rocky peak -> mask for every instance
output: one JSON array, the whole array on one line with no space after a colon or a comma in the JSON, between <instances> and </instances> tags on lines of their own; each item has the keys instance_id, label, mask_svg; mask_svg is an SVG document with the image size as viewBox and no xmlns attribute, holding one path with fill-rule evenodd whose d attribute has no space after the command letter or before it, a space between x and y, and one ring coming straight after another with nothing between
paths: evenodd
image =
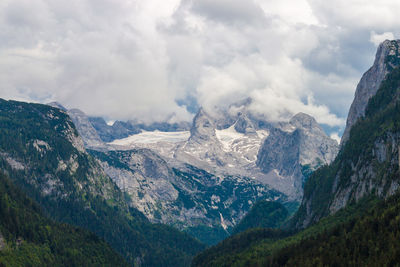
<instances>
[{"instance_id":1,"label":"rocky peak","mask_svg":"<svg viewBox=\"0 0 400 267\"><path fill-rule=\"evenodd\" d=\"M237 132L245 134L256 134L256 131L254 126L250 119L249 119L245 113L240 112L237 120L235 123L234 127Z\"/></svg>"},{"instance_id":2,"label":"rocky peak","mask_svg":"<svg viewBox=\"0 0 400 267\"><path fill-rule=\"evenodd\" d=\"M313 117L307 114L300 112L293 116L289 122L292 125L297 128L308 129L312 129L317 128L322 129L321 127Z\"/></svg>"},{"instance_id":3,"label":"rocky peak","mask_svg":"<svg viewBox=\"0 0 400 267\"><path fill-rule=\"evenodd\" d=\"M364 116L366 107L370 98L375 95L378 89L386 75L390 70L400 65L400 40L393 40L391 41L387 40L379 45L373 66L363 75L358 85L357 86L354 99L349 111L345 130L341 142L341 146L348 140L351 128L360 117Z\"/></svg>"},{"instance_id":4,"label":"rocky peak","mask_svg":"<svg viewBox=\"0 0 400 267\"><path fill-rule=\"evenodd\" d=\"M215 124L212 118L207 114L203 108L200 108L193 120L193 124L190 130L190 135L191 133L189 140L199 142L208 141L213 139L217 140L216 133L216 129Z\"/></svg>"},{"instance_id":5,"label":"rocky peak","mask_svg":"<svg viewBox=\"0 0 400 267\"><path fill-rule=\"evenodd\" d=\"M275 129L271 129L268 138L264 141L258 153L256 165L265 173L271 173L274 171L282 177L287 177L286 183L290 184L293 188L290 190L297 192L299 198L301 194L301 186L304 179L302 171L305 168L313 170L324 164L328 164L333 161L338 151L338 146L337 142L327 136L321 127L313 117L303 113L299 113L292 118L289 123L278 125ZM283 185L285 181L281 180Z\"/></svg>"}]
</instances>

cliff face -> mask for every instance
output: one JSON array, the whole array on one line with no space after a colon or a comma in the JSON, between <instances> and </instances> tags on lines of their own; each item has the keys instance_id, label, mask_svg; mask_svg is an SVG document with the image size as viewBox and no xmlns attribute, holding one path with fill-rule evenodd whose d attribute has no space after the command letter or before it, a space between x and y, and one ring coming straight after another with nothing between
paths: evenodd
<instances>
[{"instance_id":1,"label":"cliff face","mask_svg":"<svg viewBox=\"0 0 400 267\"><path fill-rule=\"evenodd\" d=\"M106 172L115 182L122 191L129 195L131 200L130 204L142 212L153 222L171 224L181 229L196 228L197 235L193 234L203 241L211 245L211 229L221 229L223 234L217 241L221 241L250 208L252 204L261 199L284 201L285 197L280 193L270 189L266 186L250 178L233 176L217 176L187 164L178 168L173 168L163 159L150 149L133 149L124 151L110 151L104 152L90 151L96 157Z\"/></svg>"},{"instance_id":2,"label":"cliff face","mask_svg":"<svg viewBox=\"0 0 400 267\"><path fill-rule=\"evenodd\" d=\"M387 73L396 67L400 65L400 47L399 49L400 40L395 40L391 41L387 40L379 45L373 66L363 75L356 89L354 100L350 108L346 124L346 127L341 142L341 146L348 140L351 128L360 117L364 116L366 107L370 98L375 95Z\"/></svg>"},{"instance_id":3,"label":"cliff face","mask_svg":"<svg viewBox=\"0 0 400 267\"><path fill-rule=\"evenodd\" d=\"M303 113L299 113L292 118L288 124L284 124L280 127L271 130L269 135L260 149L257 158L257 166L265 173L274 173L281 177L286 177L280 181L283 192L292 188L299 197L302 193L302 184L305 179L303 172L314 170L324 164L329 164L336 157L338 150L338 143L326 135L320 125L310 116Z\"/></svg>"},{"instance_id":4,"label":"cliff face","mask_svg":"<svg viewBox=\"0 0 400 267\"><path fill-rule=\"evenodd\" d=\"M349 132L347 141L343 143L340 151L334 162L329 166L325 166L316 171L310 178L305 185L303 201L294 220L295 224L298 228L306 227L324 217L335 212L351 203L371 194L380 197L384 198L395 193L399 187L400 181L399 162L400 122L400 69L394 67L399 64L398 41L385 41L378 50L378 54L391 43L391 50L387 53L385 58L378 58L387 65L383 68L388 72L376 93L365 103L358 105L363 107L363 117L358 119ZM363 88L369 88L367 84Z\"/></svg>"}]
</instances>

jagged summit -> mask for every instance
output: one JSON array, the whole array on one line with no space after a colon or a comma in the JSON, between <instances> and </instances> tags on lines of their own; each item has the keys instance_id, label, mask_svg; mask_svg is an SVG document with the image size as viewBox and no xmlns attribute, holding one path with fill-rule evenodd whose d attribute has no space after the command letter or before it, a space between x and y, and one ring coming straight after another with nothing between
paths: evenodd
<instances>
[{"instance_id":1,"label":"jagged summit","mask_svg":"<svg viewBox=\"0 0 400 267\"><path fill-rule=\"evenodd\" d=\"M281 190L285 192L288 190L294 191L297 197L301 198L301 185L305 178L302 172L306 169L312 171L324 164L328 164L333 161L338 151L338 146L337 142L327 136L321 127L312 116L302 113L298 113L287 123L280 124L277 128L271 130L269 136L265 140L258 153L256 165L264 172L271 175L275 173L282 177L289 177L285 180L281 178L280 182Z\"/></svg>"},{"instance_id":2,"label":"jagged summit","mask_svg":"<svg viewBox=\"0 0 400 267\"><path fill-rule=\"evenodd\" d=\"M189 141L200 142L208 141L210 140L217 139L216 134L216 129L215 124L213 120L206 112L203 108L200 108L198 112L195 117L194 117L192 126L190 130L190 136Z\"/></svg>"},{"instance_id":3,"label":"jagged summit","mask_svg":"<svg viewBox=\"0 0 400 267\"><path fill-rule=\"evenodd\" d=\"M398 191L400 186L399 175L399 142L400 138L399 115L400 59L400 40L386 41L379 46L374 64L363 76L357 88L354 101L349 112L346 131L341 146L340 151L333 164L324 167L315 172L305 186L304 196L300 207L294 221L297 227L303 228L319 220L323 217L332 214L351 203L357 202L367 196L386 198ZM362 120L357 120L363 116L367 117Z\"/></svg>"},{"instance_id":4,"label":"jagged summit","mask_svg":"<svg viewBox=\"0 0 400 267\"><path fill-rule=\"evenodd\" d=\"M354 99L349 111L347 119L346 126L341 142L341 146L348 140L351 128L360 117L364 116L365 110L366 107L370 98L375 95L386 75L390 70L400 65L400 40L387 40L382 43L378 47L373 66L366 72L365 72L357 86Z\"/></svg>"},{"instance_id":5,"label":"jagged summit","mask_svg":"<svg viewBox=\"0 0 400 267\"><path fill-rule=\"evenodd\" d=\"M235 123L234 127L237 132L245 134L256 134L256 130L253 123L252 122L245 113L241 112L240 112L237 120Z\"/></svg>"}]
</instances>

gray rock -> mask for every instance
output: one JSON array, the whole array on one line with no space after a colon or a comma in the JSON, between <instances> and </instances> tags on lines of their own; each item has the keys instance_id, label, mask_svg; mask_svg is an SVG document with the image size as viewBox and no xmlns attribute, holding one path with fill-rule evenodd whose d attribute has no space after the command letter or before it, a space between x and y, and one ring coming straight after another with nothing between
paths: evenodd
<instances>
[{"instance_id":1,"label":"gray rock","mask_svg":"<svg viewBox=\"0 0 400 267\"><path fill-rule=\"evenodd\" d=\"M205 225L213 227L231 227L237 223L257 200L262 199L285 201L284 195L271 189L264 185L250 178L235 176L216 176L188 164L173 167L154 152L148 149L135 149L123 151L94 152L106 172L115 182L121 190L127 193L131 199L131 205L141 211L153 222L170 224L182 229L191 226Z\"/></svg>"},{"instance_id":2,"label":"gray rock","mask_svg":"<svg viewBox=\"0 0 400 267\"><path fill-rule=\"evenodd\" d=\"M395 40L391 41L387 40L379 45L373 65L367 72L365 72L357 86L354 99L349 111L346 124L346 127L341 140L341 147L349 138L351 128L360 117L364 116L366 107L370 98L375 95L387 73L392 68L398 66L398 61L394 60L393 63L387 61L387 57L391 56L396 58L400 58L400 40Z\"/></svg>"},{"instance_id":3,"label":"gray rock","mask_svg":"<svg viewBox=\"0 0 400 267\"><path fill-rule=\"evenodd\" d=\"M89 120L88 116L85 113L78 109L72 109L67 111L68 114L73 122L81 137L86 147L94 147L103 146L104 144L97 132Z\"/></svg>"},{"instance_id":4,"label":"gray rock","mask_svg":"<svg viewBox=\"0 0 400 267\"><path fill-rule=\"evenodd\" d=\"M203 108L200 108L193 120L193 124L190 130L190 134L189 142L194 143L198 143L200 144L204 142L216 141L217 140L216 133L216 129L214 121L205 111Z\"/></svg>"},{"instance_id":5,"label":"gray rock","mask_svg":"<svg viewBox=\"0 0 400 267\"><path fill-rule=\"evenodd\" d=\"M234 127L237 132L247 134L256 134L256 130L255 127L252 122L247 116L245 113L240 113L238 118L236 122L235 123Z\"/></svg>"},{"instance_id":6,"label":"gray rock","mask_svg":"<svg viewBox=\"0 0 400 267\"><path fill-rule=\"evenodd\" d=\"M306 167L313 170L324 164L328 164L333 161L338 151L338 146L337 142L328 137L312 116L303 113L299 113L292 118L287 124L282 123L276 128L270 131L269 135L264 142L259 151L256 164L265 174L273 174L273 172L281 178L279 182L281 187L277 188L284 192L293 192L299 199L301 196L302 184L305 178L302 173L302 168Z\"/></svg>"}]
</instances>

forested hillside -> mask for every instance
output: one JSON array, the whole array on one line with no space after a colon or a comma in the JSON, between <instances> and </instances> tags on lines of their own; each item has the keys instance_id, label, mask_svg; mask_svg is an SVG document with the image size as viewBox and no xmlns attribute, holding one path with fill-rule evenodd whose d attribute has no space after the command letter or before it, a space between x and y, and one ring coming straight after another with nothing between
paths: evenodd
<instances>
[{"instance_id":1,"label":"forested hillside","mask_svg":"<svg viewBox=\"0 0 400 267\"><path fill-rule=\"evenodd\" d=\"M109 245L92 233L70 225L57 223L44 217L40 207L17 188L12 183L4 174L0 173L0 266L128 266L124 259L113 250Z\"/></svg>"},{"instance_id":2,"label":"forested hillside","mask_svg":"<svg viewBox=\"0 0 400 267\"><path fill-rule=\"evenodd\" d=\"M129 207L127 198L104 172L97 162L85 151L83 144L72 122L66 113L58 109L44 105L0 100L0 167L12 178L13 182L35 200L41 206L48 216L58 221L89 229L100 237L104 239L130 263L142 266L187 266L190 262L193 255L205 246L188 235L168 226L151 224L140 212L133 208Z\"/></svg>"}]
</instances>

